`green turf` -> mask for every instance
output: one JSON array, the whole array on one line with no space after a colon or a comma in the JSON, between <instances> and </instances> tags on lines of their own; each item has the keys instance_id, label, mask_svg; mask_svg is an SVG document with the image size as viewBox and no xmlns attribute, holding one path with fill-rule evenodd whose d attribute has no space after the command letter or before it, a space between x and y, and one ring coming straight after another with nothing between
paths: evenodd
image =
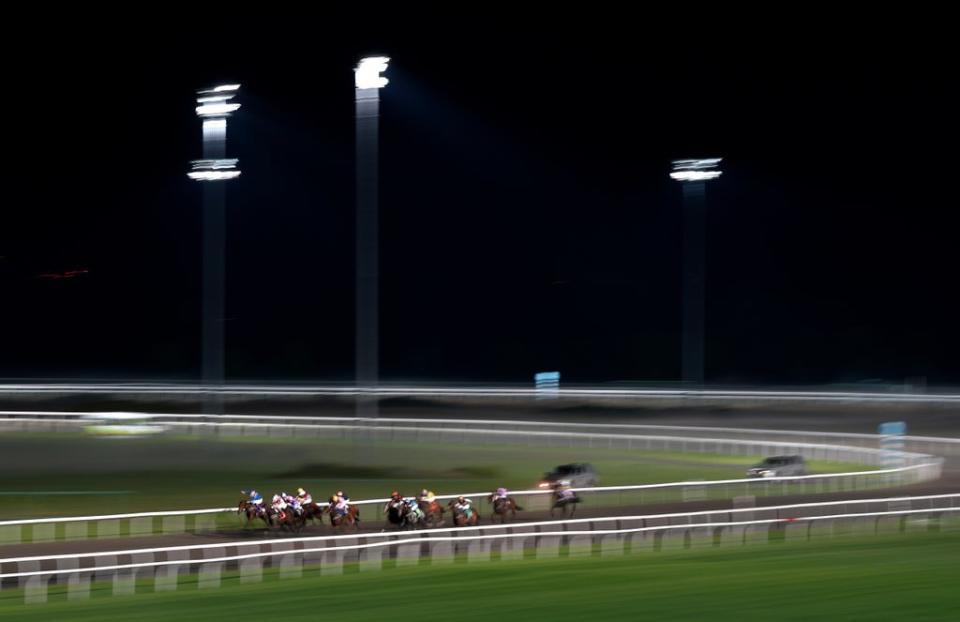
<instances>
[{"instance_id":1,"label":"green turf","mask_svg":"<svg viewBox=\"0 0 960 622\"><path fill-rule=\"evenodd\" d=\"M178 592L151 593L147 583L139 586L136 596L112 597L109 586L94 586L91 600L66 602L63 587L50 587L47 604L24 605L22 592L16 589L0 592L0 618L20 621L66 619L76 622L100 620L220 620L255 619L314 620L329 617L360 621L386 619L407 615L419 620L487 620L494 618L518 620L704 620L716 621L823 620L954 620L960 605L960 538L953 532L868 537L667 552L646 552L611 558L593 557L506 561L390 569L375 573L346 573L341 576L319 576L307 569L303 578L282 580L266 572L263 583L240 585L234 575L225 575L221 589L197 590L195 576L182 577Z\"/></svg>"},{"instance_id":2,"label":"green turf","mask_svg":"<svg viewBox=\"0 0 960 622\"><path fill-rule=\"evenodd\" d=\"M592 462L604 486L739 478L759 457L596 448L572 448L535 446L421 443L380 443L363 446L344 441L307 439L197 438L98 438L81 435L7 435L0 436L0 517L5 519L234 506L239 498L239 489L254 487L266 494L303 486L320 498L344 488L355 499L386 497L393 488L412 495L425 486L440 494L487 491L502 485L512 489L531 489L545 470L566 462ZM659 495L649 492L587 500L599 504L642 503L677 500L682 490ZM859 470L863 467L814 461L810 466L814 472ZM719 490L707 493L728 495L744 493ZM790 488L776 487L771 492L792 492Z\"/></svg>"}]
</instances>

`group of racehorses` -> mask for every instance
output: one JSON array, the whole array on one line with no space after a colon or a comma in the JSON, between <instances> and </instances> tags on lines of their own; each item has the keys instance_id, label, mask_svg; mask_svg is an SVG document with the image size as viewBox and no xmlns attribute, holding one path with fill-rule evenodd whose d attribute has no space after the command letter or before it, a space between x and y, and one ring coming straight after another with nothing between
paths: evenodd
<instances>
[{"instance_id":1,"label":"group of racehorses","mask_svg":"<svg viewBox=\"0 0 960 622\"><path fill-rule=\"evenodd\" d=\"M321 504L311 501L295 507L289 505L283 509L270 505L259 505L245 499L240 501L238 507L238 514L245 515L248 523L262 520L268 528L279 528L286 531L299 532L309 523L318 521L322 524L324 515L328 515L331 526L335 528L347 526L355 526L359 521L359 508L354 505L347 505L344 510L338 512L335 499L331 498L330 502L326 504Z\"/></svg>"},{"instance_id":2,"label":"group of racehorses","mask_svg":"<svg viewBox=\"0 0 960 622\"><path fill-rule=\"evenodd\" d=\"M257 505L247 500L240 500L237 514L245 515L248 523L262 520L268 528L279 528L286 531L299 532L309 523L318 521L323 525L323 516L327 514L332 528L356 527L360 520L359 508L351 503L343 510L337 511L335 499L325 505L310 501L297 508L289 507L281 509L268 505ZM455 498L444 506L435 499L394 497L384 507L388 525L398 529L436 528L444 526L444 513L450 513L452 527L477 526L480 521L479 511L471 507L465 507ZM511 496L502 497L493 492L487 499L492 505L491 521L503 523L515 518L518 511L523 510ZM560 510L564 517L572 516L580 499L577 495L556 490L553 495L550 513Z\"/></svg>"}]
</instances>

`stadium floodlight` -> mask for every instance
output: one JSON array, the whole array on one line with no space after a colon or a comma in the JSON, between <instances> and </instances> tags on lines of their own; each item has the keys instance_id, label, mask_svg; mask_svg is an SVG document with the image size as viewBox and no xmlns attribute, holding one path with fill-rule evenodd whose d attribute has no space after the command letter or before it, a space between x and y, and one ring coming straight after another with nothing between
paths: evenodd
<instances>
[{"instance_id":1,"label":"stadium floodlight","mask_svg":"<svg viewBox=\"0 0 960 622\"><path fill-rule=\"evenodd\" d=\"M718 178L723 172L719 169L719 164L723 158L707 158L705 159L690 159L674 160L672 163L673 169L669 176L674 180L683 182L688 181L707 181Z\"/></svg>"},{"instance_id":2,"label":"stadium floodlight","mask_svg":"<svg viewBox=\"0 0 960 622\"><path fill-rule=\"evenodd\" d=\"M390 80L380 75L387 70L388 65L390 58L383 56L362 57L355 69L355 85L357 89L376 89L381 88L387 85Z\"/></svg>"},{"instance_id":3,"label":"stadium floodlight","mask_svg":"<svg viewBox=\"0 0 960 622\"><path fill-rule=\"evenodd\" d=\"M240 104L234 103L228 103L235 95L240 86L239 84L227 84L197 91L197 103L199 104L196 109L197 115L206 118L225 118L240 108Z\"/></svg>"},{"instance_id":4,"label":"stadium floodlight","mask_svg":"<svg viewBox=\"0 0 960 622\"><path fill-rule=\"evenodd\" d=\"M681 350L681 377L687 385L702 386L705 380L705 293L706 266L705 262L706 242L706 182L718 178L722 173L719 167L723 158L673 160L670 178L682 182L684 218L683 243Z\"/></svg>"},{"instance_id":5,"label":"stadium floodlight","mask_svg":"<svg viewBox=\"0 0 960 622\"><path fill-rule=\"evenodd\" d=\"M227 117L240 108L241 104L229 102L236 95L240 84L226 84L198 90L196 113L202 120L203 138L203 159L191 161L191 171L187 173L189 178L198 181L223 181L233 179L240 175L236 159L225 158L225 152Z\"/></svg>"},{"instance_id":6,"label":"stadium floodlight","mask_svg":"<svg viewBox=\"0 0 960 622\"><path fill-rule=\"evenodd\" d=\"M226 116L234 112L240 108L240 104L232 103L212 103L208 102L196 107L196 113L200 116L205 117L216 116L221 117Z\"/></svg>"},{"instance_id":7,"label":"stadium floodlight","mask_svg":"<svg viewBox=\"0 0 960 622\"><path fill-rule=\"evenodd\" d=\"M356 413L359 417L377 419L378 405L376 397L368 398L377 389L379 381L379 256L378 190L379 112L380 90L389 83L381 74L387 70L390 57L380 55L361 58L355 68L356 190L356 212L355 365L357 389L363 394L355 401Z\"/></svg>"},{"instance_id":8,"label":"stadium floodlight","mask_svg":"<svg viewBox=\"0 0 960 622\"><path fill-rule=\"evenodd\" d=\"M226 157L227 119L241 104L231 102L240 88L240 84L225 84L196 91L196 113L202 121L202 159L191 161L191 169L187 174L190 179L203 182L203 197L202 328L202 352L201 371L203 387L210 389L205 398L202 410L208 414L223 414L222 389L225 379L225 337L224 326L225 304L226 184L218 183L239 177L238 159Z\"/></svg>"},{"instance_id":9,"label":"stadium floodlight","mask_svg":"<svg viewBox=\"0 0 960 622\"><path fill-rule=\"evenodd\" d=\"M237 177L242 173L237 168L238 159L204 159L191 161L191 171L187 174L189 178L199 181L218 181L232 179Z\"/></svg>"}]
</instances>

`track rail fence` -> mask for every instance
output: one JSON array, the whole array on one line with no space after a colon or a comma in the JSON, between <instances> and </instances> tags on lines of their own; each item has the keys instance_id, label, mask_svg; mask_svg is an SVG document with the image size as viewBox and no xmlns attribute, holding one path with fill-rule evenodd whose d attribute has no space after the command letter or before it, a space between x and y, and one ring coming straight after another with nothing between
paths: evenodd
<instances>
[{"instance_id":1,"label":"track rail fence","mask_svg":"<svg viewBox=\"0 0 960 622\"><path fill-rule=\"evenodd\" d=\"M864 465L872 470L802 476L680 482L576 489L586 505L599 507L729 498L746 495L835 493L906 485L940 478L943 460L925 453L899 452L903 466L891 469L877 469L889 452L873 447L834 444L841 438L826 433L815 443L816 433L803 433L805 437L773 441L760 438L739 438L627 433L640 430L695 432L698 428L658 426L617 426L464 420L411 419L360 421L348 418L314 417L220 416L163 414L151 415L151 422L168 427L173 433L230 435L293 436L315 439L353 440L356 436L378 442L505 444L528 446L574 447L746 455L799 454L806 458ZM0 521L0 544L86 538L109 538L155 534L211 531L220 527L237 526L232 507L92 516L64 517ZM78 431L88 426L90 413L7 411L0 414L0 430L35 431ZM550 507L549 490L524 490L510 493L524 506L538 511ZM446 501L465 493L476 501L489 495L489 491L438 495ZM384 505L386 498L354 501L359 506ZM711 428L711 432L746 432L734 429ZM594 427L605 431L586 431Z\"/></svg>"},{"instance_id":2,"label":"track rail fence","mask_svg":"<svg viewBox=\"0 0 960 622\"><path fill-rule=\"evenodd\" d=\"M572 432L661 435L697 439L719 439L813 443L838 443L875 449L879 447L879 435L862 433L698 426L677 426L642 424L586 423L513 420L386 417L374 419L322 416L294 416L270 414L256 415L212 415L181 413L135 413L159 426L169 426L172 432L183 433L266 436L308 436L310 428L334 430L339 426L369 430L372 426L381 438L394 429L451 428L479 431L548 432ZM82 429L97 412L12 410L0 411L0 431L76 431ZM904 439L909 451L942 455L960 455L960 438L905 435Z\"/></svg>"},{"instance_id":3,"label":"track rail fence","mask_svg":"<svg viewBox=\"0 0 960 622\"><path fill-rule=\"evenodd\" d=\"M266 572L284 578L300 578L307 572L323 575L376 571L394 567L533 558L575 557L583 555L616 556L637 552L697 549L734 545L804 541L842 535L891 534L915 531L935 531L960 528L960 507L944 506L923 508L769 518L745 518L736 511L688 514L686 522L675 524L668 522L683 515L658 515L556 522L502 527L499 534L492 528L400 533L335 538L308 538L282 542L215 545L0 560L0 588L20 589L25 603L47 602L51 586L64 587L68 600L89 598L92 585L106 586L115 595L127 595L142 591L174 590L191 583L202 589L220 587L225 579L248 583L263 581ZM803 504L810 506L837 504Z\"/></svg>"},{"instance_id":4,"label":"track rail fence","mask_svg":"<svg viewBox=\"0 0 960 622\"><path fill-rule=\"evenodd\" d=\"M509 400L535 399L542 395L533 387L516 385L480 386L442 386L386 385L373 389L347 385L300 385L232 384L221 387L187 384L137 382L121 383L80 383L10 382L0 385L0 395L25 398L55 395L121 395L131 397L156 397L167 399L187 397L196 399L213 394L229 397L263 398L268 397L327 397L352 399L357 397L435 399L482 399L503 398ZM767 403L772 404L797 402L830 404L856 403L960 405L960 394L955 392L921 393L905 392L903 386L887 387L886 391L742 389L602 388L587 386L566 385L555 392L556 397L569 400L633 401L647 403Z\"/></svg>"}]
</instances>

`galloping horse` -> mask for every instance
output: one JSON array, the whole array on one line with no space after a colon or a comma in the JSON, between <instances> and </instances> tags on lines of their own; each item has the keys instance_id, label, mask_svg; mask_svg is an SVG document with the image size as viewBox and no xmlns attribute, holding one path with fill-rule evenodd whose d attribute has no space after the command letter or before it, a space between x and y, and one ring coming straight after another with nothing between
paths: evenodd
<instances>
[{"instance_id":1,"label":"galloping horse","mask_svg":"<svg viewBox=\"0 0 960 622\"><path fill-rule=\"evenodd\" d=\"M384 512L387 518L387 525L394 525L398 527L402 527L404 520L404 513L406 509L406 503L401 500L390 499L384 508Z\"/></svg>"},{"instance_id":2,"label":"galloping horse","mask_svg":"<svg viewBox=\"0 0 960 622\"><path fill-rule=\"evenodd\" d=\"M345 514L337 513L334 498L331 496L328 506L323 510L329 513L331 525L334 529L343 526L351 526L356 528L359 521L359 516L360 512L358 507L354 505L349 505Z\"/></svg>"},{"instance_id":3,"label":"galloping horse","mask_svg":"<svg viewBox=\"0 0 960 622\"><path fill-rule=\"evenodd\" d=\"M246 499L244 499L239 502L238 509L238 515L245 514L247 519L247 524L254 521L255 519L260 518L269 526L269 519L265 510L262 505L255 504Z\"/></svg>"},{"instance_id":4,"label":"galloping horse","mask_svg":"<svg viewBox=\"0 0 960 622\"><path fill-rule=\"evenodd\" d=\"M511 497L501 498L495 494L493 494L488 498L493 505L493 517L499 516L502 524L506 522L508 513L514 520L516 517L516 512L524 510Z\"/></svg>"},{"instance_id":5,"label":"galloping horse","mask_svg":"<svg viewBox=\"0 0 960 622\"><path fill-rule=\"evenodd\" d=\"M283 510L270 507L267 512L268 520L268 525L272 526L276 525L282 530L290 531L297 533L303 529L306 524L306 520L302 514L298 515L289 507Z\"/></svg>"},{"instance_id":6,"label":"galloping horse","mask_svg":"<svg viewBox=\"0 0 960 622\"><path fill-rule=\"evenodd\" d=\"M444 507L435 500L431 501L420 499L417 504L424 515L424 522L427 527L437 527L443 525L443 519Z\"/></svg>"},{"instance_id":7,"label":"galloping horse","mask_svg":"<svg viewBox=\"0 0 960 622\"><path fill-rule=\"evenodd\" d=\"M552 518L556 509L561 509L563 517L567 517L569 507L569 516L572 517L576 510L577 505L582 501L576 494L568 490L562 490L558 488L553 491L553 501L550 512Z\"/></svg>"},{"instance_id":8,"label":"galloping horse","mask_svg":"<svg viewBox=\"0 0 960 622\"><path fill-rule=\"evenodd\" d=\"M469 514L457 506L457 500L452 500L448 505L453 514L453 525L456 527L477 526L479 522L479 514L477 510L470 507Z\"/></svg>"},{"instance_id":9,"label":"galloping horse","mask_svg":"<svg viewBox=\"0 0 960 622\"><path fill-rule=\"evenodd\" d=\"M416 528L420 520L420 514L413 510L405 500L396 501L392 499L385 507L384 511L387 515L388 524L397 526L399 529Z\"/></svg>"},{"instance_id":10,"label":"galloping horse","mask_svg":"<svg viewBox=\"0 0 960 622\"><path fill-rule=\"evenodd\" d=\"M302 516L305 521L319 520L322 524L322 517L326 509L315 502L310 502L302 506Z\"/></svg>"}]
</instances>

